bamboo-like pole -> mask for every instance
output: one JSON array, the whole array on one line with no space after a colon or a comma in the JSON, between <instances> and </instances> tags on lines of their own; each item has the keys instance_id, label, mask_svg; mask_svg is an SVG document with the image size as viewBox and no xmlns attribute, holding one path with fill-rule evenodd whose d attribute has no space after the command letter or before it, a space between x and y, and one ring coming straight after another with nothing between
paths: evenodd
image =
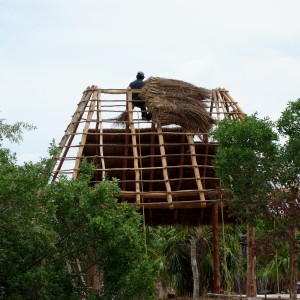
<instances>
[{"instance_id":1,"label":"bamboo-like pole","mask_svg":"<svg viewBox=\"0 0 300 300\"><path fill-rule=\"evenodd\" d=\"M203 141L205 144L205 150L204 163L202 179L203 188L207 187L206 186L206 174L207 170L208 154L209 149L208 144L208 134L203 134Z\"/></svg>"},{"instance_id":2,"label":"bamboo-like pole","mask_svg":"<svg viewBox=\"0 0 300 300\"><path fill-rule=\"evenodd\" d=\"M213 90L213 102L215 106L217 115L217 119L220 120L221 120L221 114L219 108L219 100L217 96L216 90Z\"/></svg>"},{"instance_id":3,"label":"bamboo-like pole","mask_svg":"<svg viewBox=\"0 0 300 300\"><path fill-rule=\"evenodd\" d=\"M99 148L100 152L101 166L103 170L102 173L102 181L104 181L106 176L105 163L104 157L103 142L103 122L101 104L101 90L98 90L97 97L97 118L98 120L97 125L98 123L100 127L99 129L100 135Z\"/></svg>"},{"instance_id":4,"label":"bamboo-like pole","mask_svg":"<svg viewBox=\"0 0 300 300\"><path fill-rule=\"evenodd\" d=\"M101 89L101 93L108 94L125 94L129 91L126 89ZM136 90L131 90L134 91Z\"/></svg>"},{"instance_id":5,"label":"bamboo-like pole","mask_svg":"<svg viewBox=\"0 0 300 300\"><path fill-rule=\"evenodd\" d=\"M76 131L78 124L78 122L81 118L84 112L90 98L93 92L85 90L87 91L84 91L82 98L78 105L77 109L72 118L71 121L67 127L65 134L59 144L59 148L63 148L65 145L69 137L72 132Z\"/></svg>"},{"instance_id":6,"label":"bamboo-like pole","mask_svg":"<svg viewBox=\"0 0 300 300\"><path fill-rule=\"evenodd\" d=\"M210 102L209 113L212 118L213 111L214 101L214 91L216 90L212 90L211 101Z\"/></svg>"},{"instance_id":7,"label":"bamboo-like pole","mask_svg":"<svg viewBox=\"0 0 300 300\"><path fill-rule=\"evenodd\" d=\"M91 122L91 119L95 111L96 101L94 100L97 100L97 90L93 92L92 100L91 101L86 123L84 128L83 131L80 145L78 150L77 157L76 161L75 162L74 170L73 174L72 179L76 179L78 175L80 163L87 136L89 127Z\"/></svg>"},{"instance_id":8,"label":"bamboo-like pole","mask_svg":"<svg viewBox=\"0 0 300 300\"><path fill-rule=\"evenodd\" d=\"M199 209L203 210L203 208L201 208L201 202L198 198L197 200L193 199L195 200L183 201L184 200L177 201L173 201L172 204L174 210L179 209ZM150 202L148 203L144 202L139 205L139 210L143 207L148 210L149 209L161 209L170 210L170 204L167 202ZM216 201L221 199L215 199L217 200L212 200L208 201L207 205L213 205ZM127 204L131 206L137 206L135 205L137 204L128 202ZM199 217L199 220L203 221L203 216L201 220ZM173 214L176 214L175 210Z\"/></svg>"},{"instance_id":9,"label":"bamboo-like pole","mask_svg":"<svg viewBox=\"0 0 300 300\"><path fill-rule=\"evenodd\" d=\"M189 143L191 159L194 172L196 180L197 188L198 186L200 200L202 201L201 204L202 207L205 207L205 195L202 190L203 190L203 186L201 180L200 173L197 162L196 157L195 147L193 138L191 134L188 134L186 135Z\"/></svg>"},{"instance_id":10,"label":"bamboo-like pole","mask_svg":"<svg viewBox=\"0 0 300 300\"><path fill-rule=\"evenodd\" d=\"M172 197L172 192L168 174L167 165L166 155L164 145L163 133L161 127L157 127L158 136L160 148L161 157L163 170L163 175L167 192L167 200L169 204L170 209L173 209L174 207L172 203L173 202Z\"/></svg>"},{"instance_id":11,"label":"bamboo-like pole","mask_svg":"<svg viewBox=\"0 0 300 300\"><path fill-rule=\"evenodd\" d=\"M184 163L184 153L185 147L184 143L185 137L186 136L182 135L181 136L180 154L179 167L180 165L179 172L178 171L179 175L178 174L179 180L176 189L176 190L180 190L183 180L183 170L182 166Z\"/></svg>"},{"instance_id":12,"label":"bamboo-like pole","mask_svg":"<svg viewBox=\"0 0 300 300\"><path fill-rule=\"evenodd\" d=\"M220 293L221 281L220 267L219 250L219 246L218 221L218 203L214 203L212 207L212 221L213 241L213 274L213 293Z\"/></svg>"},{"instance_id":13,"label":"bamboo-like pole","mask_svg":"<svg viewBox=\"0 0 300 300\"><path fill-rule=\"evenodd\" d=\"M131 131L132 137L132 141L133 153L134 161L135 177L136 181L135 185L136 189L136 202L138 207L140 206L141 200L140 191L141 193L140 186L140 179L139 160L137 147L136 134L136 133L133 120L133 112L132 97L132 93L130 89L127 93L128 93L128 110L129 124Z\"/></svg>"},{"instance_id":14,"label":"bamboo-like pole","mask_svg":"<svg viewBox=\"0 0 300 300\"><path fill-rule=\"evenodd\" d=\"M181 197L195 196L195 197L199 196L199 191L198 189L196 190L184 190L168 192L169 191L162 191L144 192L140 192L141 197L156 198L163 198L167 197L168 194L172 194L172 198ZM127 198L135 198L136 194L136 192L132 191L121 191L121 196ZM208 195L220 195L220 191L218 191L210 189L200 191ZM203 200L200 199L200 201L204 201ZM208 201L207 198L205 201Z\"/></svg>"},{"instance_id":15,"label":"bamboo-like pole","mask_svg":"<svg viewBox=\"0 0 300 300\"><path fill-rule=\"evenodd\" d=\"M152 121L151 128L151 134L150 139L151 143L150 150L150 158L149 165L150 167L154 167L155 163L154 157L155 151L155 145L154 147L155 141L155 136L156 134L155 129L155 125ZM154 171L155 170L151 169L148 171L150 172L149 177L149 190L150 192L153 191L154 179ZM151 207L149 210L149 217L152 223L153 219L153 215ZM149 202L149 199L148 200Z\"/></svg>"},{"instance_id":16,"label":"bamboo-like pole","mask_svg":"<svg viewBox=\"0 0 300 300\"><path fill-rule=\"evenodd\" d=\"M57 161L60 158L60 161L52 177L51 183L52 182L54 182L58 175L60 171L64 161L70 148L70 146L73 140L75 135L74 135L79 125L79 122L82 116L90 98L92 94L92 92L85 90L82 97L77 107L77 109L73 116L69 125L68 125L64 135L60 143L59 142L59 147L60 151L56 158ZM60 157L61 152L64 147L65 147L65 149L63 153Z\"/></svg>"},{"instance_id":17,"label":"bamboo-like pole","mask_svg":"<svg viewBox=\"0 0 300 300\"><path fill-rule=\"evenodd\" d=\"M229 105L233 108L233 110L238 118L241 120L243 120L245 116L245 114L233 99L229 94L230 93L223 93L224 97L227 101Z\"/></svg>"},{"instance_id":18,"label":"bamboo-like pole","mask_svg":"<svg viewBox=\"0 0 300 300\"><path fill-rule=\"evenodd\" d=\"M123 167L122 176L122 190L126 190L126 171L128 163L129 153L129 134L130 132L128 115L127 113L127 117L125 130L124 135L125 133L125 140L123 152L123 157L121 158L123 162L122 163L122 169ZM129 110L128 106L129 100L129 96L126 89L126 111L128 112ZM122 201L124 201L124 199L125 198L121 197Z\"/></svg>"},{"instance_id":19,"label":"bamboo-like pole","mask_svg":"<svg viewBox=\"0 0 300 300\"><path fill-rule=\"evenodd\" d=\"M224 113L229 112L226 108L224 102L224 100L220 92L221 91L216 91L217 98L219 99L219 102L222 108L223 112Z\"/></svg>"}]
</instances>

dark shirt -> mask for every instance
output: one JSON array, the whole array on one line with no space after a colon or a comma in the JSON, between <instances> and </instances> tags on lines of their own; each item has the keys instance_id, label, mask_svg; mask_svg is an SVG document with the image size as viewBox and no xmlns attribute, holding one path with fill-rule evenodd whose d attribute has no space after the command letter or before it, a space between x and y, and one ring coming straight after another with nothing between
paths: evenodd
<instances>
[{"instance_id":1,"label":"dark shirt","mask_svg":"<svg viewBox=\"0 0 300 300\"><path fill-rule=\"evenodd\" d=\"M133 89L141 89L144 85L145 84L143 80L139 79L134 80L136 81L131 82L129 86ZM141 100L138 93L133 93L132 98L134 100Z\"/></svg>"}]
</instances>

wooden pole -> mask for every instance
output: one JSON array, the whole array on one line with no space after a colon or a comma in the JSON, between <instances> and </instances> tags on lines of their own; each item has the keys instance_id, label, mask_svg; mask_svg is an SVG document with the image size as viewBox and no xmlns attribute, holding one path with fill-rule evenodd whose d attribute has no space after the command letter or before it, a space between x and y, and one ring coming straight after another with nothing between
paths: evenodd
<instances>
[{"instance_id":1,"label":"wooden pole","mask_svg":"<svg viewBox=\"0 0 300 300\"><path fill-rule=\"evenodd\" d=\"M94 91L93 94L92 98L93 98L91 102L90 101L90 106L86 122L83 131L80 146L78 150L77 156L73 173L72 179L76 179L78 175L79 172L80 162L82 158L82 155L84 147L86 142L88 131L91 121L93 115L95 111L96 104L97 98L97 91Z\"/></svg>"},{"instance_id":2,"label":"wooden pole","mask_svg":"<svg viewBox=\"0 0 300 300\"><path fill-rule=\"evenodd\" d=\"M213 293L215 293L219 294L220 293L221 279L220 270L220 266L219 251L220 253L219 245L218 224L218 203L216 203L212 205L212 222L213 242Z\"/></svg>"},{"instance_id":3,"label":"wooden pole","mask_svg":"<svg viewBox=\"0 0 300 300\"><path fill-rule=\"evenodd\" d=\"M97 100L98 98L97 105L97 124L101 125L100 126L99 133L100 131L100 138L99 149L101 162L101 166L103 170L102 173L102 181L104 181L106 177L105 165L103 143L103 125L101 105L101 91L102 90L98 91Z\"/></svg>"},{"instance_id":4,"label":"wooden pole","mask_svg":"<svg viewBox=\"0 0 300 300\"><path fill-rule=\"evenodd\" d=\"M192 162L192 165L194 172L196 180L196 183L199 191L199 195L201 202L201 206L204 207L205 207L206 203L205 202L205 195L203 192L203 188L201 180L200 173L197 162L196 157L195 147L193 138L191 134L186 134L187 137L190 149L190 153Z\"/></svg>"},{"instance_id":5,"label":"wooden pole","mask_svg":"<svg viewBox=\"0 0 300 300\"><path fill-rule=\"evenodd\" d=\"M136 132L134 125L133 119L133 115L132 96L132 92L128 90L128 99L129 125L131 130L132 138L133 155L134 159L135 178L136 196L136 202L138 207L138 209L141 202L141 198L140 193L141 192L140 187L140 176L139 163L139 159L137 147Z\"/></svg>"},{"instance_id":6,"label":"wooden pole","mask_svg":"<svg viewBox=\"0 0 300 300\"><path fill-rule=\"evenodd\" d=\"M255 227L248 225L247 236L247 271L246 296L249 297L256 297L257 293L256 280L256 257L254 249L255 243Z\"/></svg>"},{"instance_id":7,"label":"wooden pole","mask_svg":"<svg viewBox=\"0 0 300 300\"><path fill-rule=\"evenodd\" d=\"M165 150L164 143L163 135L161 127L158 127L157 129L159 142L160 148L161 157L162 163L163 176L165 183L167 194L167 200L169 204L170 209L173 209L174 207L172 203L173 202L172 197L172 192L168 174L167 163Z\"/></svg>"},{"instance_id":8,"label":"wooden pole","mask_svg":"<svg viewBox=\"0 0 300 300\"><path fill-rule=\"evenodd\" d=\"M83 94L82 98L78 105L77 109L73 116L71 121L67 128L63 137L60 143L59 144L59 148L61 152L64 147L66 148L61 156L60 155L60 151L59 153L56 158L58 161L59 157L60 156L60 157L60 161L52 177L51 183L52 182L54 182L57 177L60 170L64 162L70 147L75 135L74 135L79 125L80 120L82 116L90 98L93 92L86 90Z\"/></svg>"}]
</instances>

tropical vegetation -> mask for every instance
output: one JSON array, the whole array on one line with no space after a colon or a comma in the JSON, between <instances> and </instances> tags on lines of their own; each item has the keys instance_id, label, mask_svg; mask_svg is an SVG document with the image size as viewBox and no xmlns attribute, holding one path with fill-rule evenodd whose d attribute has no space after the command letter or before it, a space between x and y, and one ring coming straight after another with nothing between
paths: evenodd
<instances>
[{"instance_id":1,"label":"tropical vegetation","mask_svg":"<svg viewBox=\"0 0 300 300\"><path fill-rule=\"evenodd\" d=\"M17 164L15 155L2 146L2 141L21 142L23 130L33 130L34 126L21 122L11 125L0 119L0 289L3 299L79 299L81 291L87 293L89 299L157 299L157 285L166 292L175 293L179 296L197 297L213 290L214 271L213 250L213 234L210 226L191 227L171 226L145 227L142 215L126 204L117 205L117 198L120 191L117 180L103 182L94 186L89 185L94 170L92 165L82 163L79 177L75 181L61 175L55 183L49 184L56 149L52 144L49 149L50 158L42 159L37 163L28 162L21 166ZM268 118L260 119L256 114L246 117L244 121L226 119L218 123L211 136L219 145L214 165L225 195L231 197L230 211L239 223L235 225L219 225L221 292L244 294L247 290L249 275L255 282L255 288L252 292L271 290L275 292L290 292L292 299L297 295L296 286L299 274L300 244L299 226L300 220L300 99L289 103L277 122L271 122ZM87 287L87 277L93 275L101 293ZM249 250L252 254L252 268L249 272Z\"/></svg>"}]
</instances>

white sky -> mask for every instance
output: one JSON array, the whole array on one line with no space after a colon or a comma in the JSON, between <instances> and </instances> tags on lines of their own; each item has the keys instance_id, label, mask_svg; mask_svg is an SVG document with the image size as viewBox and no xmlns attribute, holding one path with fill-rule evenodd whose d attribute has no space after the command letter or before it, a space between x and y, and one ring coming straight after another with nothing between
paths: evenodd
<instances>
[{"instance_id":1,"label":"white sky","mask_svg":"<svg viewBox=\"0 0 300 300\"><path fill-rule=\"evenodd\" d=\"M299 18L300 0L213 0L209 1L195 0L0 0L0 117L9 123L24 121L36 125L38 129L24 135L24 141L17 145L7 145L17 153L19 162L39 159L48 156L47 150L52 139L59 142L69 122L86 87L93 84L103 88L126 88L130 81L134 80L137 71L142 70L147 77L156 76L183 80L205 88L225 87L248 115L257 112L260 117L268 116L275 121L285 108L288 101L293 101L300 98L300 23Z\"/></svg>"}]
</instances>

